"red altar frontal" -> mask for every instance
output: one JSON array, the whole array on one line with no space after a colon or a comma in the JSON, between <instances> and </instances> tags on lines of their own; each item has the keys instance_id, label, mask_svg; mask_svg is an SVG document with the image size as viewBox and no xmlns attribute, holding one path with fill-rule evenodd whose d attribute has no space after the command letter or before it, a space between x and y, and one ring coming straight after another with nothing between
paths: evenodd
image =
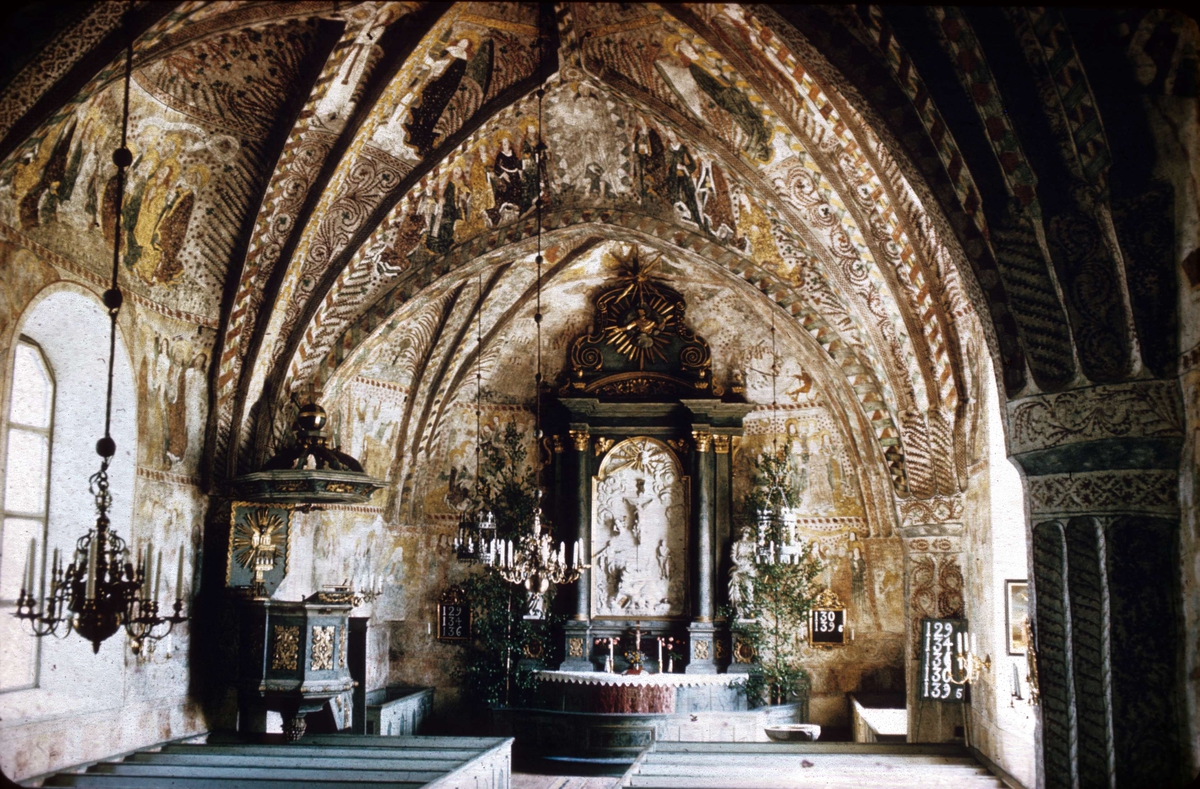
<instances>
[{"instance_id":1,"label":"red altar frontal","mask_svg":"<svg viewBox=\"0 0 1200 789\"><path fill-rule=\"evenodd\" d=\"M692 711L697 709L734 711L745 709L745 701L739 687L745 680L744 676L730 675L643 674L631 675L598 672L540 671L536 675L541 683L540 694L544 708L583 713L646 713L669 714Z\"/></svg>"}]
</instances>

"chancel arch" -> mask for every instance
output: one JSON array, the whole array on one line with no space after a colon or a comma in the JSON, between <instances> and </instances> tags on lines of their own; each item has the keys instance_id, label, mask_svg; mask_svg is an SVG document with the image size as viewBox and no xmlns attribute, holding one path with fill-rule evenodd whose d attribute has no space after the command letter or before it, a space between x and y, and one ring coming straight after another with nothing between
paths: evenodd
<instances>
[{"instance_id":1,"label":"chancel arch","mask_svg":"<svg viewBox=\"0 0 1200 789\"><path fill-rule=\"evenodd\" d=\"M607 648L622 671L631 638L672 639L664 660L700 689L759 666L730 610L730 578L746 571L763 459L787 458L787 528L819 561L810 589L846 626L844 643L795 646L808 683L793 713L850 738L856 700L890 699L910 741L967 743L1025 787L1181 785L1200 768L1196 462L1200 273L1188 211L1196 204L1197 23L1176 11L655 3L161 3L121 12L105 3L53 21L50 42L0 89L0 326L5 396L20 335L36 339L65 391L57 355L74 354L89 371L103 356L101 294L118 259L120 394L116 510L127 539L164 546L195 615L154 653L107 641L91 674L83 653L60 664L59 677L80 672L80 710L49 690L26 710L21 690L0 694L0 767L21 780L198 732L294 728L305 717L331 728L358 727L391 685L434 687L433 728L482 730L468 647L451 639L464 583L492 572L471 564L471 515L494 468L542 489L545 529L579 551L580 579L557 585L549 626L504 663L604 683ZM918 684L925 619L952 620L976 638L966 707L931 701ZM282 709L263 707L240 659L275 659L290 671L329 671L362 689ZM48 531L72 541L88 528L86 485L94 436L53 459ZM127 177L122 202L112 150L120 143L125 41L132 40ZM564 749L572 739L634 749L645 735L560 728L538 740ZM299 600L351 608L344 621L267 622ZM702 692L667 689L619 702L679 716ZM699 714L755 716L718 692ZM4 537L0 585L21 555ZM91 391L77 398L88 414L105 398ZM284 480L269 495L245 481ZM80 298L92 305L88 320L71 318ZM118 672L125 691L100 687ZM543 627L520 617L514 633Z\"/></svg>"}]
</instances>

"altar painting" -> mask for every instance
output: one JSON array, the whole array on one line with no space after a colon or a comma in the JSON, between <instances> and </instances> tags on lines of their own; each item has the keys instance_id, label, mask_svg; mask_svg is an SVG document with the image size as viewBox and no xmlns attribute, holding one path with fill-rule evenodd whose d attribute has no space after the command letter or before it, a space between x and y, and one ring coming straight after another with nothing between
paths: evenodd
<instances>
[{"instance_id":1,"label":"altar painting","mask_svg":"<svg viewBox=\"0 0 1200 789\"><path fill-rule=\"evenodd\" d=\"M592 560L593 570L592 610L594 616L679 616L684 614L687 511L687 482L671 449L653 438L635 437L618 443L605 457L593 488Z\"/></svg>"}]
</instances>

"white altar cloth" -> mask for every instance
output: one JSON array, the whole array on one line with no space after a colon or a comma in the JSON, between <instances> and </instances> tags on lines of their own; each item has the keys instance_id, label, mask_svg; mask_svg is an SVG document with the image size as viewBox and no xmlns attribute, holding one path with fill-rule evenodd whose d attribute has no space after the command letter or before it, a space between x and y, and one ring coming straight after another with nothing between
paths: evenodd
<instances>
[{"instance_id":1,"label":"white altar cloth","mask_svg":"<svg viewBox=\"0 0 1200 789\"><path fill-rule=\"evenodd\" d=\"M630 675L602 672L559 671L543 670L535 672L535 676L541 681L593 685L622 686L657 686L661 687L728 686L743 683L747 675L737 674L689 674L667 673L646 673Z\"/></svg>"}]
</instances>

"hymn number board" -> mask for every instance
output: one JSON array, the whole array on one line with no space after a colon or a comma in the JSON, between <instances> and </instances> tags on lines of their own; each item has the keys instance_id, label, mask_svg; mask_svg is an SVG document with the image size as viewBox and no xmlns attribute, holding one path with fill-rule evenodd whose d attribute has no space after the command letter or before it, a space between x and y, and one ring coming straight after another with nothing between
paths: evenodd
<instances>
[{"instance_id":1,"label":"hymn number board","mask_svg":"<svg viewBox=\"0 0 1200 789\"><path fill-rule=\"evenodd\" d=\"M921 632L918 699L951 703L965 703L967 694L966 683L955 683L952 678L962 677L963 673L960 663L964 643L968 637L968 624L966 619L925 619L921 620Z\"/></svg>"},{"instance_id":2,"label":"hymn number board","mask_svg":"<svg viewBox=\"0 0 1200 789\"><path fill-rule=\"evenodd\" d=\"M809 643L814 646L829 647L846 644L846 609L835 592L828 588L821 591L816 597L809 615Z\"/></svg>"},{"instance_id":3,"label":"hymn number board","mask_svg":"<svg viewBox=\"0 0 1200 789\"><path fill-rule=\"evenodd\" d=\"M832 644L845 644L846 612L844 608L830 609L813 609L810 614L810 641L813 645Z\"/></svg>"},{"instance_id":4,"label":"hymn number board","mask_svg":"<svg viewBox=\"0 0 1200 789\"><path fill-rule=\"evenodd\" d=\"M438 627L437 638L442 641L459 642L469 641L471 636L471 616L469 602L459 593L455 591L448 591L441 596L438 607Z\"/></svg>"}]
</instances>

